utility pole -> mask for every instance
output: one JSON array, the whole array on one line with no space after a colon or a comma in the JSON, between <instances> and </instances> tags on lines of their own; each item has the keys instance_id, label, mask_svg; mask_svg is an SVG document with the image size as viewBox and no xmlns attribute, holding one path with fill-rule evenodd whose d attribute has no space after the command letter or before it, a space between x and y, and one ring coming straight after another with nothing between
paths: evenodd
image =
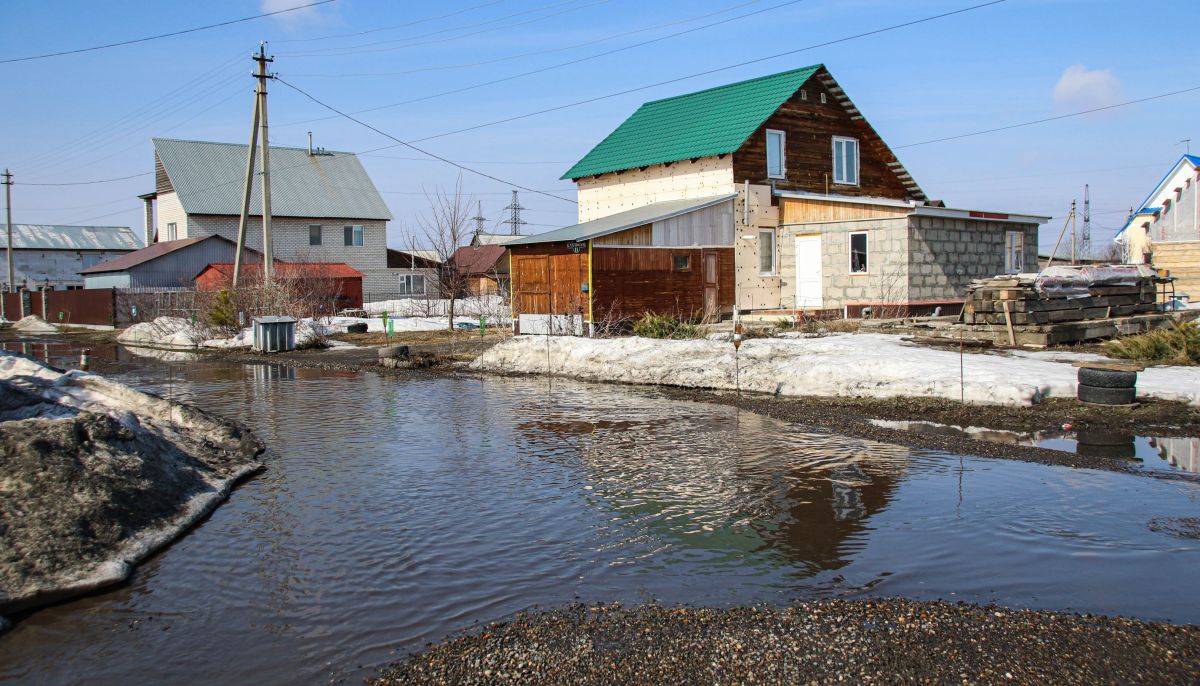
<instances>
[{"instance_id":1,"label":"utility pole","mask_svg":"<svg viewBox=\"0 0 1200 686\"><path fill-rule=\"evenodd\" d=\"M1077 265L1077 259L1076 238L1077 234L1076 229L1076 214L1075 212L1076 204L1073 199L1070 216L1071 228L1071 265Z\"/></svg>"},{"instance_id":2,"label":"utility pole","mask_svg":"<svg viewBox=\"0 0 1200 686\"><path fill-rule=\"evenodd\" d=\"M1083 221L1081 237L1081 255L1086 259L1090 257L1091 253L1091 234L1090 211L1090 189L1088 184L1085 184L1085 188L1083 210Z\"/></svg>"},{"instance_id":3,"label":"utility pole","mask_svg":"<svg viewBox=\"0 0 1200 686\"><path fill-rule=\"evenodd\" d=\"M244 180L244 189L239 220L232 286L234 290L238 288L245 244L247 227L254 175L255 159L259 121L259 87L256 87L252 116L250 140L247 155L247 161Z\"/></svg>"},{"instance_id":4,"label":"utility pole","mask_svg":"<svg viewBox=\"0 0 1200 686\"><path fill-rule=\"evenodd\" d=\"M511 235L515 236L520 235L520 227L528 222L521 220L520 212L525 209L519 204L518 195L518 191L513 190L511 204L503 209L510 210L510 219L505 223L509 224Z\"/></svg>"},{"instance_id":5,"label":"utility pole","mask_svg":"<svg viewBox=\"0 0 1200 686\"><path fill-rule=\"evenodd\" d=\"M7 245L7 275L9 290L10 293L16 293L13 253L11 198L11 189L13 184L11 172L6 168L3 174L6 198L6 223Z\"/></svg>"},{"instance_id":6,"label":"utility pole","mask_svg":"<svg viewBox=\"0 0 1200 686\"><path fill-rule=\"evenodd\" d=\"M266 79L274 77L267 74L266 68L267 62L273 62L273 57L266 57L264 41L260 45L259 55L254 58L258 65L259 97L259 121L261 129L260 141L262 166L262 186L261 191L262 201L263 251L263 271L264 285L269 285L272 279L273 259L271 228L271 207L269 163L269 150Z\"/></svg>"},{"instance_id":7,"label":"utility pole","mask_svg":"<svg viewBox=\"0 0 1200 686\"><path fill-rule=\"evenodd\" d=\"M481 201L477 201L477 216L470 218L476 222L476 237L484 233L485 223L486 219L482 214Z\"/></svg>"}]
</instances>

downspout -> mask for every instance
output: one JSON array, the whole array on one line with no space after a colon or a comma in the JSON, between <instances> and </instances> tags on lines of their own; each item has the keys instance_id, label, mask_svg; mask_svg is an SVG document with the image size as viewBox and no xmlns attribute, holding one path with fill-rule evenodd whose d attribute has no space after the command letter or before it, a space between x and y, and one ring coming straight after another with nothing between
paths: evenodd
<instances>
[{"instance_id":1,"label":"downspout","mask_svg":"<svg viewBox=\"0 0 1200 686\"><path fill-rule=\"evenodd\" d=\"M510 294L510 325L512 329L513 335L517 335L517 319L515 309L515 273L513 269L513 254L511 248L508 251Z\"/></svg>"},{"instance_id":2,"label":"downspout","mask_svg":"<svg viewBox=\"0 0 1200 686\"><path fill-rule=\"evenodd\" d=\"M589 336L593 338L595 334L594 319L594 298L593 265L592 240L589 239L588 244L588 307L589 329Z\"/></svg>"}]
</instances>

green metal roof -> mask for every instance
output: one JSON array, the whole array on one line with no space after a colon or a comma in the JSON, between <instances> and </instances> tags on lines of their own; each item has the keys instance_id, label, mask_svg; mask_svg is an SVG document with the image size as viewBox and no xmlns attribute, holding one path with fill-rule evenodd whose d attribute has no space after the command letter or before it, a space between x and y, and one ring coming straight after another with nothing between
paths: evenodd
<instances>
[{"instance_id":1,"label":"green metal roof","mask_svg":"<svg viewBox=\"0 0 1200 686\"><path fill-rule=\"evenodd\" d=\"M737 193L696 199L685 199L659 202L579 224L558 229L535 235L521 237L504 243L504 247L570 241L582 241L592 239L689 213L737 198Z\"/></svg>"},{"instance_id":2,"label":"green metal roof","mask_svg":"<svg viewBox=\"0 0 1200 686\"><path fill-rule=\"evenodd\" d=\"M823 66L814 65L803 68L646 103L603 140L560 178L571 179L686 159L731 153L737 150L753 132Z\"/></svg>"}]
</instances>

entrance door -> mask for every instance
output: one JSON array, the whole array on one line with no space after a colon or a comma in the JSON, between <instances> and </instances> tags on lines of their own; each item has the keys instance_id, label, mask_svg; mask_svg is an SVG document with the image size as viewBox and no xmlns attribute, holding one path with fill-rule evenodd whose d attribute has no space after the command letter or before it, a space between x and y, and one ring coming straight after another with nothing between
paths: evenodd
<instances>
[{"instance_id":1,"label":"entrance door","mask_svg":"<svg viewBox=\"0 0 1200 686\"><path fill-rule=\"evenodd\" d=\"M814 309L822 307L822 262L821 239L820 235L796 236L795 243L796 265L796 308Z\"/></svg>"},{"instance_id":2,"label":"entrance door","mask_svg":"<svg viewBox=\"0 0 1200 686\"><path fill-rule=\"evenodd\" d=\"M719 316L718 280L719 266L718 259L720 254L713 252L705 252L703 258L705 320L710 321L716 320Z\"/></svg>"}]
</instances>

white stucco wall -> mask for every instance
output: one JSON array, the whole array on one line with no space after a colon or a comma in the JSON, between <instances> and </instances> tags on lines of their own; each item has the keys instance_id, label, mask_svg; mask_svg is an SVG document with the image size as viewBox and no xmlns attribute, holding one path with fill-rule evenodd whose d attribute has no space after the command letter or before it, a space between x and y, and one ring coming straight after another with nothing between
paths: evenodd
<instances>
[{"instance_id":1,"label":"white stucco wall","mask_svg":"<svg viewBox=\"0 0 1200 686\"><path fill-rule=\"evenodd\" d=\"M578 222L588 221L662 201L708 197L734 192L732 156L720 159L714 156L699 159L695 162L683 161L665 165L655 165L642 170L637 169L578 179Z\"/></svg>"}]
</instances>

